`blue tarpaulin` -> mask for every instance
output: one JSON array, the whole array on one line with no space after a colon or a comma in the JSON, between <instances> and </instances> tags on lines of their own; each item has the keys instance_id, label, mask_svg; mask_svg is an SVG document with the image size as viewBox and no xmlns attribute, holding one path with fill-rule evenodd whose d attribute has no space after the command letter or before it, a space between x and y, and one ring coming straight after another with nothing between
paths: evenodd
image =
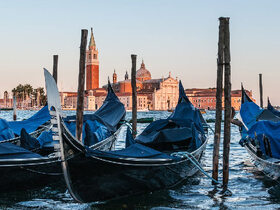
<instances>
[{"instance_id":1,"label":"blue tarpaulin","mask_svg":"<svg viewBox=\"0 0 280 210\"><path fill-rule=\"evenodd\" d=\"M200 115L197 110L191 103L185 94L184 89L180 80L179 86L179 90L180 94L177 106L171 116L164 120L157 120L152 123L134 140L129 129L127 129L126 142L126 148L120 150L107 152L103 151L94 150L86 147L87 155L92 156L104 157L109 158L115 159L122 158L136 158L169 159L171 160L176 158L169 155L160 151L159 145L161 144L161 148L166 149L166 145L181 142L188 143L183 145L188 145L190 149L194 150L200 146L201 146L203 138L205 138L203 127L201 121ZM172 145L171 150L174 150ZM154 147L153 145L158 145Z\"/></svg>"},{"instance_id":2,"label":"blue tarpaulin","mask_svg":"<svg viewBox=\"0 0 280 210\"><path fill-rule=\"evenodd\" d=\"M13 131L9 126L8 122L6 120L2 119L0 119L0 141L3 140L11 139L15 138L14 132Z\"/></svg>"},{"instance_id":3,"label":"blue tarpaulin","mask_svg":"<svg viewBox=\"0 0 280 210\"><path fill-rule=\"evenodd\" d=\"M45 147L46 145L49 146L53 141L52 136L52 132L51 130L47 131L43 131L39 136L37 139L29 135L24 128L23 128L21 132L20 139L20 146L26 149L30 150L34 149L41 148Z\"/></svg>"},{"instance_id":4,"label":"blue tarpaulin","mask_svg":"<svg viewBox=\"0 0 280 210\"><path fill-rule=\"evenodd\" d=\"M19 159L34 158L38 158L42 157L40 155L29 151L19 146L15 145L11 143L4 143L0 144L0 159Z\"/></svg>"},{"instance_id":5,"label":"blue tarpaulin","mask_svg":"<svg viewBox=\"0 0 280 210\"><path fill-rule=\"evenodd\" d=\"M255 124L259 116L263 111L263 109L258 106L258 105L253 102L246 102L241 105L240 114L242 118L243 123L245 124L248 129Z\"/></svg>"},{"instance_id":6,"label":"blue tarpaulin","mask_svg":"<svg viewBox=\"0 0 280 210\"><path fill-rule=\"evenodd\" d=\"M87 120L85 124L85 136L83 140L84 140L84 145L90 146L95 144L96 143L105 139L111 135L111 133L107 128L106 126L100 123L96 120L95 121Z\"/></svg>"},{"instance_id":7,"label":"blue tarpaulin","mask_svg":"<svg viewBox=\"0 0 280 210\"><path fill-rule=\"evenodd\" d=\"M111 158L143 158L156 159L160 158L169 159L174 159L174 157L172 157L166 154L148 147L137 143L131 145L125 149L121 150L111 151L102 151L90 149L89 147L86 147L87 153L87 155L92 156L104 157Z\"/></svg>"},{"instance_id":8,"label":"blue tarpaulin","mask_svg":"<svg viewBox=\"0 0 280 210\"><path fill-rule=\"evenodd\" d=\"M115 94L109 82L108 87L108 91L107 96L103 103L103 104L95 113L91 114L87 114L83 116L83 119L84 123L88 120L93 121L97 121L102 124L106 126L108 130L112 132L112 133L115 132L120 121L125 118L126 111L125 110L123 103L120 102L118 98ZM70 124L76 119L76 116L69 116L64 119L64 121L67 125L68 128L72 134L75 134L75 128L74 124ZM84 134L84 129L83 131L83 136Z\"/></svg>"},{"instance_id":9,"label":"blue tarpaulin","mask_svg":"<svg viewBox=\"0 0 280 210\"><path fill-rule=\"evenodd\" d=\"M199 110L194 107L189 100L184 91L184 89L180 81L179 86L179 98L178 103L174 111L167 119L159 120L153 122L136 138L136 142L141 143L146 145L151 144L161 144L178 142L187 141L193 141L189 143L193 146L193 149L197 148L202 144L201 138L204 138L204 132L203 127L200 116ZM191 143L194 142L194 144Z\"/></svg>"},{"instance_id":10,"label":"blue tarpaulin","mask_svg":"<svg viewBox=\"0 0 280 210\"><path fill-rule=\"evenodd\" d=\"M269 143L272 157L276 158L280 158L280 125L279 118L271 113L269 110L265 110L261 108L253 102L248 100L242 100L243 104L242 102L240 113L243 123L246 125L247 129L244 126L242 129L242 139L239 141L242 146L246 141L251 140L256 140L259 142L260 148L263 154L267 154L264 143L264 139L268 139ZM242 92L242 98L247 99L248 97L244 90Z\"/></svg>"},{"instance_id":11,"label":"blue tarpaulin","mask_svg":"<svg viewBox=\"0 0 280 210\"><path fill-rule=\"evenodd\" d=\"M47 105L45 106L31 117L25 120L21 121L10 121L8 122L9 126L13 131L16 135L20 135L21 129L24 128L25 128L26 132L29 133L33 132L34 131L41 125L45 123L50 120L50 116Z\"/></svg>"},{"instance_id":12,"label":"blue tarpaulin","mask_svg":"<svg viewBox=\"0 0 280 210\"><path fill-rule=\"evenodd\" d=\"M107 138L115 132L119 123L125 116L126 112L123 104L119 100L115 94L109 82L108 87L108 91L107 96L102 105L95 113L91 114L87 114L83 116L83 133L82 135L84 144L88 146L92 145ZM75 116L69 116L64 119L64 121L67 127L74 137L75 135L76 129Z\"/></svg>"},{"instance_id":13,"label":"blue tarpaulin","mask_svg":"<svg viewBox=\"0 0 280 210\"><path fill-rule=\"evenodd\" d=\"M259 140L261 151L264 153L262 154L266 154L266 152L264 144L264 135L269 140L272 157L280 159L280 123L277 123L269 121L260 121L256 123L250 128L248 132L248 136L253 139L257 136L258 142Z\"/></svg>"}]
</instances>

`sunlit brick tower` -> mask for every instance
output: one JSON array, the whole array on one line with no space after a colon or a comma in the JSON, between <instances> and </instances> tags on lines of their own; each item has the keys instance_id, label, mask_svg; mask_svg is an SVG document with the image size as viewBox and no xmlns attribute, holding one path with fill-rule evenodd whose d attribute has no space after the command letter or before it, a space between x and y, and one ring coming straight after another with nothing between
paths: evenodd
<instances>
[{"instance_id":1,"label":"sunlit brick tower","mask_svg":"<svg viewBox=\"0 0 280 210\"><path fill-rule=\"evenodd\" d=\"M94 89L99 88L99 68L98 51L96 47L95 40L94 41L93 31L91 27L91 36L89 44L89 48L86 53L86 90L90 90Z\"/></svg>"},{"instance_id":2,"label":"sunlit brick tower","mask_svg":"<svg viewBox=\"0 0 280 210\"><path fill-rule=\"evenodd\" d=\"M113 78L113 84L117 83L117 75L114 69Z\"/></svg>"}]
</instances>

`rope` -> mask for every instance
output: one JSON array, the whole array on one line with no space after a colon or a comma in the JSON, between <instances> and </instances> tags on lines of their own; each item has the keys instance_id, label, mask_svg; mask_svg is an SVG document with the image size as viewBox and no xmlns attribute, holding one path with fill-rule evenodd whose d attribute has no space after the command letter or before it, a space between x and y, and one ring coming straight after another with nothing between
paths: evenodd
<instances>
[{"instance_id":1,"label":"rope","mask_svg":"<svg viewBox=\"0 0 280 210\"><path fill-rule=\"evenodd\" d=\"M206 124L208 129L209 127L210 129L213 133L214 135L215 133L211 126L207 124Z\"/></svg>"},{"instance_id":2,"label":"rope","mask_svg":"<svg viewBox=\"0 0 280 210\"><path fill-rule=\"evenodd\" d=\"M198 161L191 153L187 152L179 152L175 155L177 156L178 155L184 156L182 157L187 157L190 162L197 168L207 177L211 180L216 184L222 185L221 184L221 183L213 178L208 174L207 173L202 167Z\"/></svg>"}]
</instances>

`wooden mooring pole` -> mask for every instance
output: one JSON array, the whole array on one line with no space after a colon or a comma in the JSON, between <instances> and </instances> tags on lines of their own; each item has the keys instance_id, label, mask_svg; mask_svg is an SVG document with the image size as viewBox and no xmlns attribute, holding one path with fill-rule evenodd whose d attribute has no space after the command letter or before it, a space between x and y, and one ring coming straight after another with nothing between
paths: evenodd
<instances>
[{"instance_id":1,"label":"wooden mooring pole","mask_svg":"<svg viewBox=\"0 0 280 210\"><path fill-rule=\"evenodd\" d=\"M260 105L262 109L263 107L263 91L262 78L262 74L259 74L259 84L260 98Z\"/></svg>"},{"instance_id":2,"label":"wooden mooring pole","mask_svg":"<svg viewBox=\"0 0 280 210\"><path fill-rule=\"evenodd\" d=\"M223 69L224 55L223 51L224 45L224 22L220 18L219 34L218 49L217 70L217 79L216 83L217 87L216 94L216 111L215 132L214 139L213 160L213 165L212 178L216 180L218 180L218 176L219 158L219 154L220 140L221 132L222 112L222 102L223 82ZM213 181L212 184L216 184Z\"/></svg>"},{"instance_id":3,"label":"wooden mooring pole","mask_svg":"<svg viewBox=\"0 0 280 210\"><path fill-rule=\"evenodd\" d=\"M53 55L53 77L55 80L57 84L58 72L57 74L58 62L58 55Z\"/></svg>"},{"instance_id":4,"label":"wooden mooring pole","mask_svg":"<svg viewBox=\"0 0 280 210\"><path fill-rule=\"evenodd\" d=\"M225 73L224 95L225 108L224 123L224 133L223 152L223 190L226 191L227 189L229 177L229 155L230 149L231 127L231 112L232 114L231 105L231 69L230 60L231 62L230 53L230 41L229 22L229 18L222 18L225 23L225 28L224 35L225 33L224 44L225 42L224 49L224 63L225 69L224 73Z\"/></svg>"},{"instance_id":5,"label":"wooden mooring pole","mask_svg":"<svg viewBox=\"0 0 280 210\"><path fill-rule=\"evenodd\" d=\"M77 100L76 119L76 138L81 141L82 139L83 118L84 103L84 99L85 79L85 68L86 54L86 50L87 40L88 30L84 29L81 32L81 39L80 52L79 71L78 85Z\"/></svg>"},{"instance_id":6,"label":"wooden mooring pole","mask_svg":"<svg viewBox=\"0 0 280 210\"><path fill-rule=\"evenodd\" d=\"M16 95L14 95L13 98L13 119L15 122L17 118L16 109L17 105L16 104Z\"/></svg>"},{"instance_id":7,"label":"wooden mooring pole","mask_svg":"<svg viewBox=\"0 0 280 210\"><path fill-rule=\"evenodd\" d=\"M213 170L212 177L216 180L218 180L219 154L220 140L221 132L222 110L222 104L223 82L223 67L224 69L224 124L224 131L223 154L223 193L229 195L230 195L230 191L227 189L229 177L229 153L230 149L231 127L231 116L232 112L231 107L231 71L230 60L231 62L230 53L230 42L229 21L229 17L220 17L219 19L220 23L219 30L218 55L217 64L217 81L216 104L216 113L215 134L214 139L213 162Z\"/></svg>"},{"instance_id":8,"label":"wooden mooring pole","mask_svg":"<svg viewBox=\"0 0 280 210\"><path fill-rule=\"evenodd\" d=\"M137 127L137 97L136 80L136 63L137 55L133 55L132 53L131 57L132 61L131 78L132 94L132 125L133 135L134 139L136 137Z\"/></svg>"}]
</instances>

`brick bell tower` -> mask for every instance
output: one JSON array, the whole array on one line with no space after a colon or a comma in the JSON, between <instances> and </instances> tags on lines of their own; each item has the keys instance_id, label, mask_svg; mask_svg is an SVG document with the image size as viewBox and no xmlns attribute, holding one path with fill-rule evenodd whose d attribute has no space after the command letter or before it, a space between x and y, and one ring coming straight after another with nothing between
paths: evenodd
<instances>
[{"instance_id":1,"label":"brick bell tower","mask_svg":"<svg viewBox=\"0 0 280 210\"><path fill-rule=\"evenodd\" d=\"M94 89L99 88L99 68L98 51L96 47L96 46L93 34L93 30L91 27L91 36L89 44L89 48L86 52L86 90L90 90Z\"/></svg>"}]
</instances>

